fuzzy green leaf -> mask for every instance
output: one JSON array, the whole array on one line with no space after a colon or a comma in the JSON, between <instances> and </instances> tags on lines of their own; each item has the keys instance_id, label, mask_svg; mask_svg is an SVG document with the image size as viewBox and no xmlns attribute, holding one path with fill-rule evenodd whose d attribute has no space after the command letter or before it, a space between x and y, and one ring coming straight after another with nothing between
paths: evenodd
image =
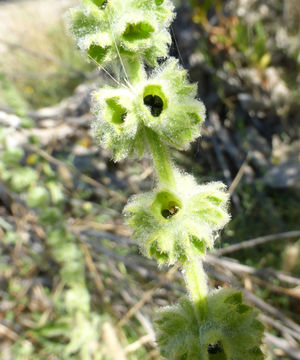
<instances>
[{"instance_id":1,"label":"fuzzy green leaf","mask_svg":"<svg viewBox=\"0 0 300 360\"><path fill-rule=\"evenodd\" d=\"M234 304L231 300L240 301L241 292L236 293L231 289L222 289L208 296L206 309L202 312L203 318L199 321L196 317L194 306L190 299L185 297L181 299L178 305L166 307L158 313L156 322L157 336L157 341L161 349L162 354L166 359L179 360L185 359L196 360L263 360L264 356L260 348L264 327L257 321L257 312L250 307L244 304ZM241 313L239 309L242 306L248 310ZM260 324L259 328L256 323Z\"/></svg>"}]
</instances>

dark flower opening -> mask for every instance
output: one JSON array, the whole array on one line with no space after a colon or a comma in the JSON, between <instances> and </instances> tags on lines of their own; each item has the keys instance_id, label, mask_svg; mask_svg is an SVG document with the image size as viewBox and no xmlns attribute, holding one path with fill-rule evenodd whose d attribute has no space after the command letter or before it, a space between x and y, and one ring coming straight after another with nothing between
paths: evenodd
<instances>
[{"instance_id":1,"label":"dark flower opening","mask_svg":"<svg viewBox=\"0 0 300 360\"><path fill-rule=\"evenodd\" d=\"M162 219L170 219L177 214L182 207L181 203L179 199L177 199L176 195L168 191L164 190L157 193L156 198L151 205L151 210L152 212L157 218L160 222Z\"/></svg>"},{"instance_id":2,"label":"dark flower opening","mask_svg":"<svg viewBox=\"0 0 300 360\"><path fill-rule=\"evenodd\" d=\"M163 101L159 96L155 95L147 95L144 99L144 104L149 107L149 108L151 112L152 116L156 117L160 116L161 113L163 109Z\"/></svg>"},{"instance_id":3,"label":"dark flower opening","mask_svg":"<svg viewBox=\"0 0 300 360\"><path fill-rule=\"evenodd\" d=\"M220 341L217 342L213 344L208 344L207 349L207 351L209 355L209 359L222 360L226 360L227 358L223 348L222 342Z\"/></svg>"},{"instance_id":4,"label":"dark flower opening","mask_svg":"<svg viewBox=\"0 0 300 360\"><path fill-rule=\"evenodd\" d=\"M121 119L123 123L124 122L127 115L127 112L125 112L121 115Z\"/></svg>"},{"instance_id":5,"label":"dark flower opening","mask_svg":"<svg viewBox=\"0 0 300 360\"><path fill-rule=\"evenodd\" d=\"M103 10L105 9L108 3L108 0L92 0L94 4L101 8Z\"/></svg>"},{"instance_id":6,"label":"dark flower opening","mask_svg":"<svg viewBox=\"0 0 300 360\"><path fill-rule=\"evenodd\" d=\"M168 208L162 210L161 213L164 218L169 219L175 215L180 209L180 208L176 202L172 201L171 200L168 204Z\"/></svg>"},{"instance_id":7,"label":"dark flower opening","mask_svg":"<svg viewBox=\"0 0 300 360\"><path fill-rule=\"evenodd\" d=\"M144 105L146 105L150 111L152 116L155 117L159 117L163 111L163 110L167 108L167 99L160 85L152 84L146 87L144 91L143 97Z\"/></svg>"}]
</instances>

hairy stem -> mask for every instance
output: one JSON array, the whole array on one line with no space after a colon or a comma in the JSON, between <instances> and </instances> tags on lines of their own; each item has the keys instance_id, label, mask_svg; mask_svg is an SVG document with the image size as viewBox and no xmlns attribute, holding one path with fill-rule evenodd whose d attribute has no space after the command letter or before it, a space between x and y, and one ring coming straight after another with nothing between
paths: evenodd
<instances>
[{"instance_id":1,"label":"hairy stem","mask_svg":"<svg viewBox=\"0 0 300 360\"><path fill-rule=\"evenodd\" d=\"M175 180L172 163L170 157L166 148L164 144L160 140L157 134L147 127L146 131L149 144L153 159L160 181L162 185L168 188L175 188Z\"/></svg>"},{"instance_id":2,"label":"hairy stem","mask_svg":"<svg viewBox=\"0 0 300 360\"><path fill-rule=\"evenodd\" d=\"M137 57L134 57L130 58L124 58L123 61L124 68L127 76L132 84L138 83L143 80L144 74L144 67L139 58Z\"/></svg>"},{"instance_id":3,"label":"hairy stem","mask_svg":"<svg viewBox=\"0 0 300 360\"><path fill-rule=\"evenodd\" d=\"M207 284L206 275L204 271L202 262L199 260L194 258L194 259L185 264L183 268L186 284L190 295L194 303L195 309L197 316L198 320L202 319L205 312L208 292L208 288Z\"/></svg>"}]
</instances>

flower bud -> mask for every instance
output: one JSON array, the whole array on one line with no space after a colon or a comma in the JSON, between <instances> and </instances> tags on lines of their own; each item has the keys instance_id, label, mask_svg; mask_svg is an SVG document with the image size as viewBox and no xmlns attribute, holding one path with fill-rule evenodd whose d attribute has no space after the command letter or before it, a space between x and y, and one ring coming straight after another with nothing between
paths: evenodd
<instances>
[{"instance_id":1,"label":"flower bud","mask_svg":"<svg viewBox=\"0 0 300 360\"><path fill-rule=\"evenodd\" d=\"M170 0L83 0L82 5L70 11L69 15L70 19L70 30L77 41L78 47L85 53L101 65L104 65L115 60L121 55L132 57L138 57L144 60L150 65L155 66L157 57L167 57L168 47L171 42L171 38L167 29L174 17L173 6Z\"/></svg>"},{"instance_id":2,"label":"flower bud","mask_svg":"<svg viewBox=\"0 0 300 360\"><path fill-rule=\"evenodd\" d=\"M159 312L156 320L157 336L157 341L161 349L162 355L169 359L176 360L210 360L214 359L223 360L263 360L264 356L260 348L264 327L257 319L257 312L251 307L243 304L241 292L236 292L231 289L222 289L208 296L206 307L203 313L203 319L197 320L194 304L189 298L185 297L181 298L178 305L170 306L166 307Z\"/></svg>"},{"instance_id":3,"label":"flower bud","mask_svg":"<svg viewBox=\"0 0 300 360\"><path fill-rule=\"evenodd\" d=\"M198 256L203 256L208 248L212 248L217 232L228 222L230 217L227 211L228 200L229 196L226 190L225 185L219 182L215 182L204 185L197 185L192 176L176 173L176 189L169 189L158 187L154 192L133 196L123 211L127 214L129 224L133 230L133 237L139 245L144 255L151 258L155 258L159 263L165 263L172 264L178 261L182 264Z\"/></svg>"}]
</instances>

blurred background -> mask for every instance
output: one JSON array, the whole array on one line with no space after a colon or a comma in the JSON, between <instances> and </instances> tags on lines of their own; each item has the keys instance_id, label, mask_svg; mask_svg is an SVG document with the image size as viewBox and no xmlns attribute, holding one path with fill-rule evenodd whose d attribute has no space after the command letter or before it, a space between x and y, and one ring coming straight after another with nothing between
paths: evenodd
<instances>
[{"instance_id":1,"label":"blurred background","mask_svg":"<svg viewBox=\"0 0 300 360\"><path fill-rule=\"evenodd\" d=\"M149 190L155 182L150 158L128 160L117 163L111 162L111 154L97 145L90 135L90 92L109 81L108 77L79 54L66 30L64 13L78 0L1 0L0 5L0 330L0 360L119 359L160 359L154 340L153 315L158 307L173 303L183 294L184 284L180 273L157 267L153 261L143 258L130 238L130 232L122 217L122 210L129 195ZM300 359L300 137L300 0L193 0L176 2L177 17L172 27L173 45L171 51L189 71L190 79L199 84L199 96L207 107L207 117L201 137L186 153L173 152L173 157L182 169L194 174L200 183L220 179L230 187L232 220L217 242L217 249L205 263L212 288L234 286L243 290L246 301L259 309L266 328L264 351L267 359Z\"/></svg>"}]
</instances>

